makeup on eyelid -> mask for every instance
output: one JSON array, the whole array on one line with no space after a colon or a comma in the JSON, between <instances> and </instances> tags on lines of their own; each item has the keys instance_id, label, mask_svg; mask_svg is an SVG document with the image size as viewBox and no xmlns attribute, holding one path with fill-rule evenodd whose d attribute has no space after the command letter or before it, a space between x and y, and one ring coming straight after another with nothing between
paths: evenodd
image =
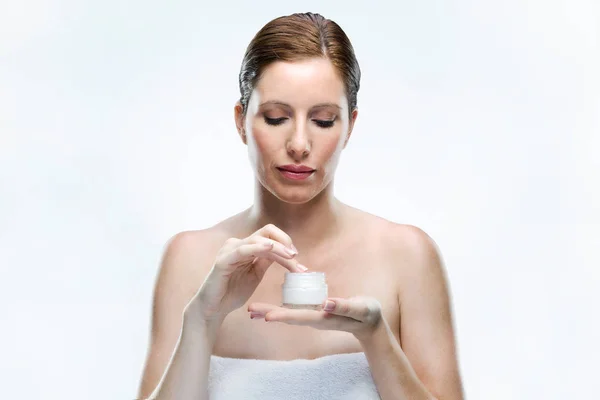
<instances>
[{"instance_id":1,"label":"makeup on eyelid","mask_svg":"<svg viewBox=\"0 0 600 400\"><path fill-rule=\"evenodd\" d=\"M323 120L319 119L311 119L311 121L315 123L318 127L323 128L329 128L333 126L336 120L336 118L332 119ZM264 116L264 120L268 125L277 126L282 125L288 118L289 117L271 118Z\"/></svg>"}]
</instances>

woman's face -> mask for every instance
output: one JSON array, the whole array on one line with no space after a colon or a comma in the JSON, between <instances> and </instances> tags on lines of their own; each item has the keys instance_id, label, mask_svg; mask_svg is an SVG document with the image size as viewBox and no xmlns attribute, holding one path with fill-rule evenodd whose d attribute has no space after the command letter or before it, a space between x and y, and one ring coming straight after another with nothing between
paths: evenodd
<instances>
[{"instance_id":1,"label":"woman's face","mask_svg":"<svg viewBox=\"0 0 600 400\"><path fill-rule=\"evenodd\" d=\"M290 203L303 203L309 201L324 189L331 181L338 163L341 152L350 136L357 114L356 109L349 115L344 85L330 61L322 57L296 62L278 61L267 66L249 99L246 116L242 116L242 106L238 103L235 109L237 128L248 147L249 157L257 178L264 187L280 200ZM309 172L295 172L294 167L309 168Z\"/></svg>"}]
</instances>

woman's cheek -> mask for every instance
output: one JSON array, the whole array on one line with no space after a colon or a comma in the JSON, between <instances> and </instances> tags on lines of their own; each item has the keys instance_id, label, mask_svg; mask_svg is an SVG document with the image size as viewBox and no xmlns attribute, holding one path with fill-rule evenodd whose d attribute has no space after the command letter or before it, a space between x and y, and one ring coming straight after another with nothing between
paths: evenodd
<instances>
[{"instance_id":1,"label":"woman's cheek","mask_svg":"<svg viewBox=\"0 0 600 400\"><path fill-rule=\"evenodd\" d=\"M263 132L261 130L253 129L251 134L249 138L249 144L252 143L252 150L259 156L264 153L268 144L267 135Z\"/></svg>"},{"instance_id":2,"label":"woman's cheek","mask_svg":"<svg viewBox=\"0 0 600 400\"><path fill-rule=\"evenodd\" d=\"M323 153L325 154L327 158L335 158L337 153L339 153L343 147L343 140L340 140L340 135L336 135L330 138L321 145Z\"/></svg>"},{"instance_id":3,"label":"woman's cheek","mask_svg":"<svg viewBox=\"0 0 600 400\"><path fill-rule=\"evenodd\" d=\"M256 144L258 153L260 158L263 159L263 162L269 164L276 160L271 160L271 155L276 152L277 144L263 136L259 136L256 140Z\"/></svg>"}]
</instances>

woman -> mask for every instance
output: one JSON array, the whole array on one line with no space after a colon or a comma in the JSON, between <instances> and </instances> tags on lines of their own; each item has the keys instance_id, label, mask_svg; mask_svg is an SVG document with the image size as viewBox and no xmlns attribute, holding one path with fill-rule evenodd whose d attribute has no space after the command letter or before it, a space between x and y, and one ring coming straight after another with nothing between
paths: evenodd
<instances>
[{"instance_id":1,"label":"woman","mask_svg":"<svg viewBox=\"0 0 600 400\"><path fill-rule=\"evenodd\" d=\"M332 368L343 368L342 355L361 357L381 399L462 399L462 386L458 370L449 296L441 259L432 240L417 227L393 223L341 203L333 194L333 178L340 155L351 135L356 120L360 70L349 39L337 24L317 14L308 13L276 18L260 30L247 48L239 78L241 97L235 106L235 121L241 141L247 146L256 181L254 205L207 230L181 232L170 240L164 254L154 292L151 342L139 394L140 399L207 399L212 370L215 360L270 360L274 363L304 359L303 369L323 360L333 360ZM323 304L323 311L279 308L284 272L301 272L309 270L325 272L331 297ZM293 398L291 393L279 393L280 397ZM235 373L253 373L250 368ZM219 396L213 387L210 396ZM252 398L252 392L242 398Z\"/></svg>"}]
</instances>

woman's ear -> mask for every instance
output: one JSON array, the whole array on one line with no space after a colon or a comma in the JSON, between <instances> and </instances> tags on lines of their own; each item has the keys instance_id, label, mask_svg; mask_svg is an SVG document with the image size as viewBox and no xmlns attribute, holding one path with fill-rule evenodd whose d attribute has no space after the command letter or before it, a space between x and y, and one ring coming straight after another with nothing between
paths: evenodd
<instances>
[{"instance_id":1,"label":"woman's ear","mask_svg":"<svg viewBox=\"0 0 600 400\"><path fill-rule=\"evenodd\" d=\"M245 119L243 107L240 101L235 103L234 112L234 117L236 126L238 133L244 144L247 144L247 141L245 129Z\"/></svg>"},{"instance_id":2,"label":"woman's ear","mask_svg":"<svg viewBox=\"0 0 600 400\"><path fill-rule=\"evenodd\" d=\"M344 142L343 148L345 148L349 140L353 130L356 119L358 115L358 111L356 107L352 112L350 118L348 128L348 132L346 138Z\"/></svg>"}]
</instances>

